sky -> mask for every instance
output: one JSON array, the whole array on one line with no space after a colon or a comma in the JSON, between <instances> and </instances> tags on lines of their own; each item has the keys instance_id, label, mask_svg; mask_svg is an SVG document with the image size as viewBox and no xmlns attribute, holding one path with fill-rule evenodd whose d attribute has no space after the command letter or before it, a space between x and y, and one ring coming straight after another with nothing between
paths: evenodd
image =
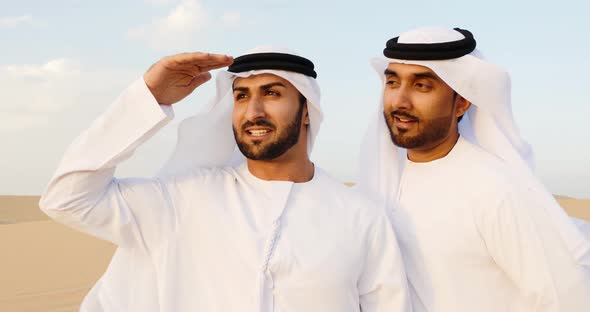
<instances>
[{"instance_id":1,"label":"sky","mask_svg":"<svg viewBox=\"0 0 590 312\"><path fill-rule=\"evenodd\" d=\"M552 193L590 199L590 102L589 98L590 46L587 39L590 32L589 4L583 0L547 1L372 1L244 0L238 1L174 0L82 1L78 0L16 1L0 0L0 194L17 195L40 195L69 143L82 131L129 85L161 57L181 52L204 51L238 56L256 46L268 44L290 48L314 61L322 94L322 106L326 116L312 156L314 162L343 181L353 181L357 168L359 145L371 113L379 106L380 81L369 65L369 58L380 55L386 41L404 31L421 26L461 27L473 32L481 50L487 59L509 71L512 78L512 101L515 118L522 135L532 146L536 155L536 173ZM208 83L195 91L190 97L175 105L176 119L137 151L133 157L117 168L117 176L152 176L174 150L177 122L194 113L213 95L214 84Z\"/></svg>"}]
</instances>

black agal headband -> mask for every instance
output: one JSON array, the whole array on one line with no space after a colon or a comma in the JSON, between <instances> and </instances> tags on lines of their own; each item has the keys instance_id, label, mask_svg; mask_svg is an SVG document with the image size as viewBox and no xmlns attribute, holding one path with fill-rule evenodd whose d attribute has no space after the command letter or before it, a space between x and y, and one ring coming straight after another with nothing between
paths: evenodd
<instances>
[{"instance_id":1,"label":"black agal headband","mask_svg":"<svg viewBox=\"0 0 590 312\"><path fill-rule=\"evenodd\" d=\"M299 73L310 77L317 78L317 74L314 69L314 64L309 60L299 56L283 53L256 53L254 54L248 54L235 58L233 64L229 66L228 71L236 73L249 71L252 70L262 70L266 69L283 70Z\"/></svg>"},{"instance_id":2,"label":"black agal headband","mask_svg":"<svg viewBox=\"0 0 590 312\"><path fill-rule=\"evenodd\" d=\"M398 43L399 36L386 41L386 47L383 51L384 56L390 58L408 60L447 60L461 57L470 53L476 48L476 42L473 35L470 31L458 28L453 29L457 31L465 36L465 38L457 41L437 43Z\"/></svg>"}]
</instances>

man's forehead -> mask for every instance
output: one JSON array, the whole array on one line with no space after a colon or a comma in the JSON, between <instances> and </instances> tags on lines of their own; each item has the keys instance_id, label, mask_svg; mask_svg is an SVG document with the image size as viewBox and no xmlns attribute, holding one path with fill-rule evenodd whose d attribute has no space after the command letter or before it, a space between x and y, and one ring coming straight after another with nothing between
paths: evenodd
<instances>
[{"instance_id":1,"label":"man's forehead","mask_svg":"<svg viewBox=\"0 0 590 312\"><path fill-rule=\"evenodd\" d=\"M387 71L392 71L399 75L402 74L416 74L429 73L434 75L438 78L438 75L428 67L420 65L412 64L405 64L392 62L388 64Z\"/></svg>"},{"instance_id":2,"label":"man's forehead","mask_svg":"<svg viewBox=\"0 0 590 312\"><path fill-rule=\"evenodd\" d=\"M279 76L273 74L267 73L263 73L261 74L251 75L247 77L236 77L233 83L233 87L242 87L255 88L261 86L267 85L271 83L282 83L286 88L293 85L287 80Z\"/></svg>"}]
</instances>

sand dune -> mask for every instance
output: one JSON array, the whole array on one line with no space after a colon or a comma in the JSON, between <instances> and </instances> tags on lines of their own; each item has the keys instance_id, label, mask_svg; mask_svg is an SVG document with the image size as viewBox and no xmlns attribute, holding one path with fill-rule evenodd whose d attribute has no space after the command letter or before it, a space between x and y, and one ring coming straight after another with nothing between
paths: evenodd
<instances>
[{"instance_id":1,"label":"sand dune","mask_svg":"<svg viewBox=\"0 0 590 312\"><path fill-rule=\"evenodd\" d=\"M13 223L27 222L43 220L47 220L48 218L45 214L38 209L39 196L0 196L0 224Z\"/></svg>"},{"instance_id":2,"label":"sand dune","mask_svg":"<svg viewBox=\"0 0 590 312\"><path fill-rule=\"evenodd\" d=\"M37 207L38 197L10 196L0 196L0 224L0 243L2 251L0 255L0 312L63 312L78 311L81 300L105 269L114 251L113 245L78 232L49 220Z\"/></svg>"},{"instance_id":3,"label":"sand dune","mask_svg":"<svg viewBox=\"0 0 590 312\"><path fill-rule=\"evenodd\" d=\"M0 312L69 312L78 311L81 300L104 271L114 251L114 246L109 243L96 239L51 221L39 210L37 205L39 198L35 196L0 196L0 245L2 249L0 256ZM590 221L590 199L584 200L557 196L558 201L570 215Z\"/></svg>"},{"instance_id":4,"label":"sand dune","mask_svg":"<svg viewBox=\"0 0 590 312\"><path fill-rule=\"evenodd\" d=\"M561 196L556 196L557 200L567 213L571 216L590 221L590 199L578 199L569 197Z\"/></svg>"}]
</instances>

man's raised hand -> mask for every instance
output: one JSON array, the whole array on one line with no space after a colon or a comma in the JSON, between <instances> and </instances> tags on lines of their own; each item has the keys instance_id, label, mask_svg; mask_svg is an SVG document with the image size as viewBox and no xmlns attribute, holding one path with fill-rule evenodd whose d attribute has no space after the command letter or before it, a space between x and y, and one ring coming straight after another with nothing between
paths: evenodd
<instances>
[{"instance_id":1,"label":"man's raised hand","mask_svg":"<svg viewBox=\"0 0 590 312\"><path fill-rule=\"evenodd\" d=\"M211 77L210 70L221 68L229 65L234 61L231 56L198 52L192 53L183 53L165 57L150 67L144 75L144 81L159 104L170 105L181 100L190 94L195 88L208 81Z\"/></svg>"}]
</instances>

